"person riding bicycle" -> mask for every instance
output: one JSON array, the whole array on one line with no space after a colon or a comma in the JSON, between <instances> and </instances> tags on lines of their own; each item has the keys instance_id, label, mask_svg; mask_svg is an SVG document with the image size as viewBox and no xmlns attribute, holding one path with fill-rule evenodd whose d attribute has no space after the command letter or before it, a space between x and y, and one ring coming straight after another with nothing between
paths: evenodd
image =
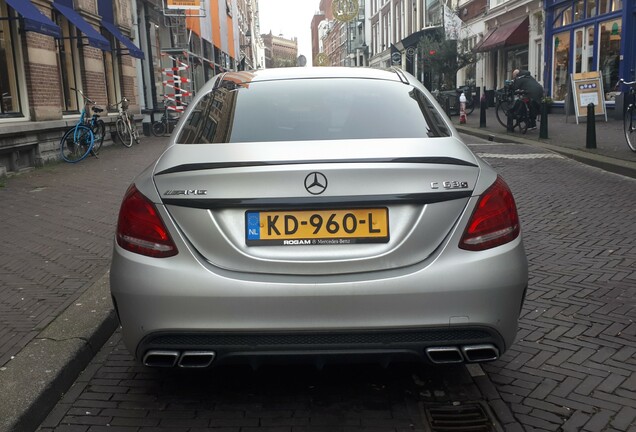
<instances>
[{"instance_id":1,"label":"person riding bicycle","mask_svg":"<svg viewBox=\"0 0 636 432\"><path fill-rule=\"evenodd\" d=\"M529 71L516 69L512 73L513 81L513 88L516 90L521 90L525 92L530 99L530 103L529 122L528 129L536 129L536 118L539 112L541 100L544 94L544 90L540 83L537 82L531 75Z\"/></svg>"}]
</instances>

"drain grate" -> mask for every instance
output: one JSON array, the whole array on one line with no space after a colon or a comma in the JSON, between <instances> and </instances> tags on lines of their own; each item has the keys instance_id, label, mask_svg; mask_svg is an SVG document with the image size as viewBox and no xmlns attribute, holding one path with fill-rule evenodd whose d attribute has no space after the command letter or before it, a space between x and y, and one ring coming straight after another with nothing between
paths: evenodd
<instances>
[{"instance_id":1,"label":"drain grate","mask_svg":"<svg viewBox=\"0 0 636 432\"><path fill-rule=\"evenodd\" d=\"M495 432L498 430L495 426L494 420L490 418L489 414L482 405L476 403L470 404L451 406L446 405L442 406L424 406L426 417L432 432Z\"/></svg>"}]
</instances>

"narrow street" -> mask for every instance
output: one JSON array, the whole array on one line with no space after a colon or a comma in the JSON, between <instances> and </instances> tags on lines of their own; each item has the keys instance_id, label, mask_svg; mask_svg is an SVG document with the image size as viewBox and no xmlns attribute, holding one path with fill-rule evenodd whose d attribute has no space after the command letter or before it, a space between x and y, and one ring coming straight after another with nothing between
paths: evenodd
<instances>
[{"instance_id":1,"label":"narrow street","mask_svg":"<svg viewBox=\"0 0 636 432\"><path fill-rule=\"evenodd\" d=\"M498 361L477 367L423 367L414 365L368 366L328 366L321 371L309 366L280 367L266 366L255 370L245 367L226 367L200 372L146 370L133 362L116 332L44 421L39 430L107 431L184 431L207 430L240 431L424 431L433 430L435 408L449 409L454 417L463 409L481 409L485 416L494 415L499 430L522 431L636 431L636 303L636 228L633 224L636 198L636 181L573 161L556 154L526 145L493 143L466 136L466 142L502 174L517 198L530 266L530 289L524 306L517 343Z\"/></svg>"}]
</instances>

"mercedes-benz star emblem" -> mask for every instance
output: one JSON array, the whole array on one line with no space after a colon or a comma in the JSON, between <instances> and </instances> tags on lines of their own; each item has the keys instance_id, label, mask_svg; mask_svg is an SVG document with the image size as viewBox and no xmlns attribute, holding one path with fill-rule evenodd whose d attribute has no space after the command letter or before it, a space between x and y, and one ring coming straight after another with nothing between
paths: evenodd
<instances>
[{"instance_id":1,"label":"mercedes-benz star emblem","mask_svg":"<svg viewBox=\"0 0 636 432\"><path fill-rule=\"evenodd\" d=\"M327 179L323 173L317 172L312 172L306 176L304 183L306 189L310 194L314 195L318 195L322 193L326 190L327 186Z\"/></svg>"}]
</instances>

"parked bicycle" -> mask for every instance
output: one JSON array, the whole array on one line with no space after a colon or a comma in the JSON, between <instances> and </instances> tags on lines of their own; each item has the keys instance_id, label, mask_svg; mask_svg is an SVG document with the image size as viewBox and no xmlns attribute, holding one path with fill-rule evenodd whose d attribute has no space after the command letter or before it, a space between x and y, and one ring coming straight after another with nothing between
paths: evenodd
<instances>
[{"instance_id":1,"label":"parked bicycle","mask_svg":"<svg viewBox=\"0 0 636 432\"><path fill-rule=\"evenodd\" d=\"M96 157L96 153L92 151L95 143L95 135L92 128L93 127L100 131L103 123L100 119L101 125L97 124L98 120L94 117L87 122L86 119L86 103L92 104L93 111L100 110L96 106L96 102L84 95L82 91L73 88L73 90L80 94L84 100L83 106L80 114L80 118L76 125L65 132L60 142L61 156L64 161L71 163L75 163L84 159L92 152ZM103 131L100 138L103 142Z\"/></svg>"},{"instance_id":2,"label":"parked bicycle","mask_svg":"<svg viewBox=\"0 0 636 432\"><path fill-rule=\"evenodd\" d=\"M166 105L163 111L162 117L159 121L155 121L152 125L151 129L153 134L158 137L171 134L175 127L178 122L179 118L178 114L174 113L173 115Z\"/></svg>"},{"instance_id":3,"label":"parked bicycle","mask_svg":"<svg viewBox=\"0 0 636 432\"><path fill-rule=\"evenodd\" d=\"M625 137L628 145L631 151L636 152L636 81L628 82L624 81L624 79L620 79L615 87L619 88L621 84L623 84L629 87L625 103L629 103L625 111L623 119L623 125Z\"/></svg>"},{"instance_id":4,"label":"parked bicycle","mask_svg":"<svg viewBox=\"0 0 636 432\"><path fill-rule=\"evenodd\" d=\"M116 120L116 131L119 138L123 145L130 148L133 144L133 141L139 144L140 137L132 115L128 112L129 102L127 98L123 97L123 99L110 107L119 107L118 116Z\"/></svg>"},{"instance_id":5,"label":"parked bicycle","mask_svg":"<svg viewBox=\"0 0 636 432\"><path fill-rule=\"evenodd\" d=\"M505 80L503 89L497 90L495 95L496 99L496 116L499 122L502 126L507 128L507 119L508 113L514 105L515 101L515 97L513 84L513 80Z\"/></svg>"},{"instance_id":6,"label":"parked bicycle","mask_svg":"<svg viewBox=\"0 0 636 432\"><path fill-rule=\"evenodd\" d=\"M532 101L526 91L520 90L515 90L511 81L507 80L503 89L497 91L496 96L497 100L496 109L496 116L498 120L503 127L508 128L508 120L511 116L512 124L512 131L517 128L524 135L532 122L530 117Z\"/></svg>"}]
</instances>

